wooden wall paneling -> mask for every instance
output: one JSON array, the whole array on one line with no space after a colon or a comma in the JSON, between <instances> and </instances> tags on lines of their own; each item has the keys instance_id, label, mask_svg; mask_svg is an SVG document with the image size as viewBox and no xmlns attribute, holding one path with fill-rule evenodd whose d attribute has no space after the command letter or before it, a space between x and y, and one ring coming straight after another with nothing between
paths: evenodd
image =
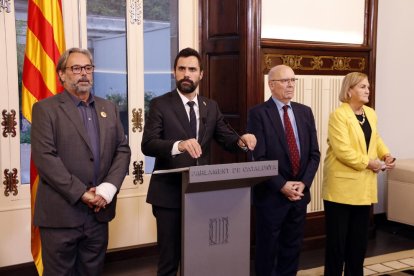
<instances>
[{"instance_id":1,"label":"wooden wall paneling","mask_svg":"<svg viewBox=\"0 0 414 276\"><path fill-rule=\"evenodd\" d=\"M356 71L365 73L369 76L371 71L370 68L372 66L370 48L364 47L362 50L356 47L346 47L342 45L336 45L334 46L329 44L324 46L320 44L316 45L308 42L302 42L299 47L298 42L292 43L274 41L272 42L266 41L261 50L261 78L263 78L273 66L281 64L289 65L294 70L296 75L328 75L341 76ZM372 99L374 98L374 90L371 89ZM368 105L373 106L373 99ZM262 82L262 92L265 84ZM370 79L373 84L375 81Z\"/></svg>"},{"instance_id":2,"label":"wooden wall paneling","mask_svg":"<svg viewBox=\"0 0 414 276\"><path fill-rule=\"evenodd\" d=\"M246 79L244 76L246 69L245 60L241 55L245 50L243 30L245 23L244 12L246 0L200 0L200 11L201 15L200 24L201 28L200 35L200 50L205 67L204 74L199 93L216 101L226 119L239 134L245 133L246 119ZM242 161L246 160L245 154L241 153L236 155L227 153L215 144L212 148L211 163L228 163Z\"/></svg>"},{"instance_id":3,"label":"wooden wall paneling","mask_svg":"<svg viewBox=\"0 0 414 276\"><path fill-rule=\"evenodd\" d=\"M245 58L246 68L245 76L246 78L246 102L247 110L256 105L263 102L263 93L259 93L263 91L263 81L261 67L261 0L246 0L246 7L244 10L246 19L244 22L245 38L244 42L246 46L241 52L242 57Z\"/></svg>"},{"instance_id":4,"label":"wooden wall paneling","mask_svg":"<svg viewBox=\"0 0 414 276\"><path fill-rule=\"evenodd\" d=\"M238 54L225 53L220 55L209 55L209 71L215 73L209 75L209 90L210 94L209 96L217 101L222 111L225 110L227 116L234 117L239 117L240 113L240 103L237 98L237 91L240 91L239 82L240 71L239 64L239 58Z\"/></svg>"},{"instance_id":5,"label":"wooden wall paneling","mask_svg":"<svg viewBox=\"0 0 414 276\"><path fill-rule=\"evenodd\" d=\"M214 72L209 74L208 82L209 90L209 97L213 99L217 102L227 121L240 135L244 132L241 126L241 110L245 108L242 104L242 101L238 97L238 92L240 91L239 82L240 69L239 66L239 58L238 54L226 53L216 55L208 55L208 64L209 72ZM243 154L236 155L225 151L216 144L213 144L211 156L212 160L212 163L226 163L235 162L243 160Z\"/></svg>"},{"instance_id":6,"label":"wooden wall paneling","mask_svg":"<svg viewBox=\"0 0 414 276\"><path fill-rule=\"evenodd\" d=\"M308 212L306 220L304 238L304 242L301 250L308 250L310 249L321 248L325 246L325 225L324 212L314 212L309 214Z\"/></svg>"},{"instance_id":7,"label":"wooden wall paneling","mask_svg":"<svg viewBox=\"0 0 414 276\"><path fill-rule=\"evenodd\" d=\"M370 90L372 94L370 97L370 105L375 108L375 103L376 71L377 34L378 5L378 0L370 0L366 2L366 18L367 26L364 28L367 32L366 36L367 42L365 43L371 47L369 62L370 61L369 67L370 69L368 75L370 83Z\"/></svg>"},{"instance_id":8,"label":"wooden wall paneling","mask_svg":"<svg viewBox=\"0 0 414 276\"><path fill-rule=\"evenodd\" d=\"M210 0L206 2L207 6L207 18L210 20L207 20L208 26L208 37L209 39L221 37L225 37L228 38L232 36L239 38L239 21L240 17L238 12L239 10L240 2L237 0L226 1L218 0Z\"/></svg>"}]
</instances>

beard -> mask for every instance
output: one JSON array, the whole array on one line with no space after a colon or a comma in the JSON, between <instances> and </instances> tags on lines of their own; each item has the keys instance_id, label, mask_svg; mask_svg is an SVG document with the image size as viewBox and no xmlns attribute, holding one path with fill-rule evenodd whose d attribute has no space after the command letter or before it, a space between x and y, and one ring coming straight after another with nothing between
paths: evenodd
<instances>
[{"instance_id":1,"label":"beard","mask_svg":"<svg viewBox=\"0 0 414 276\"><path fill-rule=\"evenodd\" d=\"M198 82L194 82L191 80L187 78L185 78L178 81L176 81L176 86L180 92L184 93L185 94L189 94L193 92L194 92L198 85Z\"/></svg>"},{"instance_id":2,"label":"beard","mask_svg":"<svg viewBox=\"0 0 414 276\"><path fill-rule=\"evenodd\" d=\"M71 85L76 92L80 94L83 94L88 93L91 91L93 83L93 80L89 80L88 78L84 77L83 77L77 81L71 84Z\"/></svg>"}]
</instances>

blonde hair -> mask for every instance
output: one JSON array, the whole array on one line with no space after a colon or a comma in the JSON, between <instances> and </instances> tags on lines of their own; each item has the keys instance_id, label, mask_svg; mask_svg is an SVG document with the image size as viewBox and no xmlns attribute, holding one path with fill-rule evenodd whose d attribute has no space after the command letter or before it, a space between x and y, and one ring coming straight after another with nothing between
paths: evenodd
<instances>
[{"instance_id":1,"label":"blonde hair","mask_svg":"<svg viewBox=\"0 0 414 276\"><path fill-rule=\"evenodd\" d=\"M368 78L369 77L365 74L360 72L353 72L348 74L344 77L339 95L339 101L347 103L350 99L348 92L352 88L363 80Z\"/></svg>"}]
</instances>

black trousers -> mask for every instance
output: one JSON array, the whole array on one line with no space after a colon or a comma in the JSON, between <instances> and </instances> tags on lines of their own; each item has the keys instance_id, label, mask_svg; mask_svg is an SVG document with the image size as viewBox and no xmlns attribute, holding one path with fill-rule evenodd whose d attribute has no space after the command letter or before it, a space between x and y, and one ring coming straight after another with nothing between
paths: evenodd
<instances>
[{"instance_id":1,"label":"black trousers","mask_svg":"<svg viewBox=\"0 0 414 276\"><path fill-rule=\"evenodd\" d=\"M166 208L152 205L152 207L154 216L156 217L157 229L157 241L160 254L158 263L157 276L176 276L181 258L181 209L177 208Z\"/></svg>"},{"instance_id":2,"label":"black trousers","mask_svg":"<svg viewBox=\"0 0 414 276\"><path fill-rule=\"evenodd\" d=\"M332 202L324 200L325 216L326 238L325 267L325 271L324 275L329 276L341 276L343 271L345 276L363 276L363 264L367 247L370 210L371 205L351 205Z\"/></svg>"},{"instance_id":3,"label":"black trousers","mask_svg":"<svg viewBox=\"0 0 414 276\"><path fill-rule=\"evenodd\" d=\"M83 225L75 228L59 228L39 227L42 246L42 259L44 267L44 276L66 275L68 276L75 275L84 276L101 275L102 273L108 241L108 223L99 222L95 219L95 215L91 211Z\"/></svg>"},{"instance_id":4,"label":"black trousers","mask_svg":"<svg viewBox=\"0 0 414 276\"><path fill-rule=\"evenodd\" d=\"M256 247L255 266L256 276L295 276L297 272L301 247L303 239L305 218L306 218L306 205L297 204L292 202L283 206L275 208L269 208L269 206L256 206Z\"/></svg>"}]
</instances>

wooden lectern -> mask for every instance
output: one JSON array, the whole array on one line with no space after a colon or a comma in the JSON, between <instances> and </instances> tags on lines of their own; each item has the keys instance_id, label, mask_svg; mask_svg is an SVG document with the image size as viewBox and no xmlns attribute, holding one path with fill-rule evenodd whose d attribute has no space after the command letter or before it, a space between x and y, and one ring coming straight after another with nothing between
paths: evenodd
<instances>
[{"instance_id":1,"label":"wooden lectern","mask_svg":"<svg viewBox=\"0 0 414 276\"><path fill-rule=\"evenodd\" d=\"M273 176L278 174L278 161L261 161L257 162L237 163L191 167L183 171L182 184L182 242L181 275L190 276L246 275L250 275L250 221L251 199L251 187Z\"/></svg>"}]
</instances>

